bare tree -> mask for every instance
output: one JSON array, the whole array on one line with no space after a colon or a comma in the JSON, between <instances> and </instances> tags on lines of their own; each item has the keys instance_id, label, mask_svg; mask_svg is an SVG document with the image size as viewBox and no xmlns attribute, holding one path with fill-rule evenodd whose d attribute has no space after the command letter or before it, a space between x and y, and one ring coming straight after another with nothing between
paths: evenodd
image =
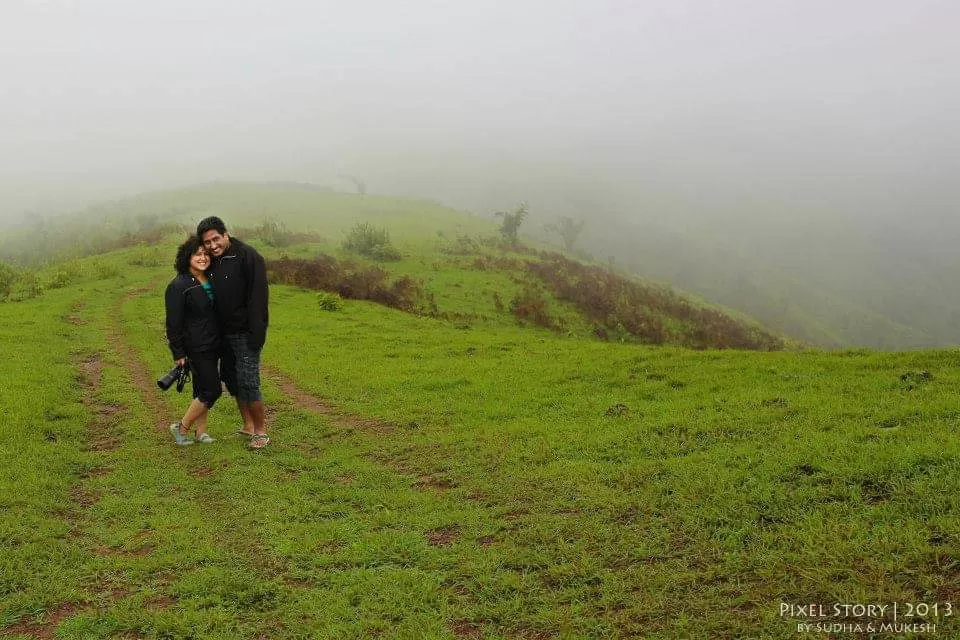
<instances>
[{"instance_id":1,"label":"bare tree","mask_svg":"<svg viewBox=\"0 0 960 640\"><path fill-rule=\"evenodd\" d=\"M367 186L365 181L361 178L355 176L347 175L340 175L339 177L346 180L350 181L355 186L356 192L360 195L361 199L367 194Z\"/></svg>"},{"instance_id":2,"label":"bare tree","mask_svg":"<svg viewBox=\"0 0 960 640\"><path fill-rule=\"evenodd\" d=\"M585 221L574 222L573 218L566 216L561 216L556 223L550 223L544 226L544 230L548 233L557 233L560 237L565 251L572 252L576 242L583 228Z\"/></svg>"}]
</instances>

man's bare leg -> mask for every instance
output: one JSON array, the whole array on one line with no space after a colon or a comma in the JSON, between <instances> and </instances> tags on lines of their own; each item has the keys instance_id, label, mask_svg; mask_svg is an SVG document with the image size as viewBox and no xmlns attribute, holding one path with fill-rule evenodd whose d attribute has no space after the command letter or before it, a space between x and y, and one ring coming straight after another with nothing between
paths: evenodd
<instances>
[{"instance_id":1,"label":"man's bare leg","mask_svg":"<svg viewBox=\"0 0 960 640\"><path fill-rule=\"evenodd\" d=\"M270 441L266 433L265 414L265 407L263 402L259 400L247 404L246 408L254 422L254 432L249 447L252 449L261 449L268 445Z\"/></svg>"},{"instance_id":2,"label":"man's bare leg","mask_svg":"<svg viewBox=\"0 0 960 640\"><path fill-rule=\"evenodd\" d=\"M249 404L241 401L237 398L237 406L243 420L244 425L242 429L244 433L251 435L258 433L255 429L255 424L254 416Z\"/></svg>"},{"instance_id":3,"label":"man's bare leg","mask_svg":"<svg viewBox=\"0 0 960 640\"><path fill-rule=\"evenodd\" d=\"M262 400L259 400L248 404L248 409L252 417L254 425L254 433L259 435L260 434L266 434L265 413L265 406Z\"/></svg>"}]
</instances>

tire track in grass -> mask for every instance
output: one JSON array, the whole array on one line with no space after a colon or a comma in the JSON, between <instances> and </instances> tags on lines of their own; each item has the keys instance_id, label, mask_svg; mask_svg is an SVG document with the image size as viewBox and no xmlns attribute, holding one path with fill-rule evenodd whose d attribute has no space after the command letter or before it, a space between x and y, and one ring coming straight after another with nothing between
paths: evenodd
<instances>
[{"instance_id":1,"label":"tire track in grass","mask_svg":"<svg viewBox=\"0 0 960 640\"><path fill-rule=\"evenodd\" d=\"M118 448L121 440L115 424L115 417L127 408L121 405L103 403L98 397L102 382L103 361L99 353L74 356L73 365L76 371L77 381L82 391L81 401L90 415L85 428L88 444L86 450L94 454L107 453ZM81 540L84 536L85 513L101 499L101 492L85 487L87 480L104 477L113 471L112 467L99 464L76 474L75 481L68 490L69 506L57 514L71 526L67 537ZM42 639L53 638L58 626L63 620L94 608L92 602L61 602L32 618L21 619L12 625L0 630L0 635L23 635ZM61 321L76 327L85 326L88 322L82 315L85 305L81 299L70 305L71 313L61 317ZM126 589L101 584L94 590L110 592L110 601L121 599L129 593ZM92 553L102 555L95 549Z\"/></svg>"},{"instance_id":2,"label":"tire track in grass","mask_svg":"<svg viewBox=\"0 0 960 640\"><path fill-rule=\"evenodd\" d=\"M274 365L263 365L263 376L277 387L286 401L269 407L268 420L274 417L291 418L294 414L287 415L287 407L320 417L333 428L333 434L318 434L319 438L351 434L379 438L397 434L398 426L387 421L349 414L332 403L306 392ZM285 482L285 465L314 469L322 451L314 437L286 444L281 433L263 452L246 454L237 463L245 469L259 469L261 474L267 465L278 473L277 482ZM356 446L349 446L356 451L352 455L389 471L392 476L403 478L401 482L412 495L429 494L428 500L440 499L454 504L458 499L445 493L457 487L451 480L419 472L402 462L379 459ZM264 578L282 581L291 590L315 588L312 582L301 580L293 561L261 547L251 548L246 542L238 540L242 553L250 557L251 569ZM424 527L419 532L428 548L439 549L461 543L466 539L460 522L446 522ZM223 500L217 499L211 510L214 517L222 510L221 502L235 501L233 518L223 518L224 522L237 521L237 514L242 513L255 520L260 513L270 513L270 494L264 493L265 504L255 495L240 499L230 492ZM129 338L131 327L123 334L118 320L122 305L145 291L140 290L127 295L114 314L118 348L127 354L128 367L146 368ZM463 638L478 637L482 621L465 619L463 615L447 611L445 626L452 637ZM209 489L215 496L228 490L220 484L222 475L205 466L194 470L193 474L210 481ZM151 380L141 374L136 385L142 394L157 396ZM333 482L343 485L355 484L356 479L350 472L332 478ZM463 598L449 582L443 589L453 597L453 603ZM303 459L303 466L289 459L290 452ZM237 538L232 528L225 532L225 538ZM156 404L162 408L154 413L162 414L164 401L161 397ZM490 544L478 543L478 548L489 548ZM283 624L278 620L272 620L273 624ZM475 506L476 501L466 501Z\"/></svg>"},{"instance_id":3,"label":"tire track in grass","mask_svg":"<svg viewBox=\"0 0 960 640\"><path fill-rule=\"evenodd\" d=\"M122 307L127 302L139 296L152 291L158 287L160 283L155 283L129 291L120 298L113 313L108 314L108 335L114 338L112 346L125 364L124 368L130 376L132 381L139 391L140 397L153 414L155 431L161 432L167 428L166 419L170 415L162 399L155 393L155 383L147 366L124 338L125 333L120 320Z\"/></svg>"},{"instance_id":4,"label":"tire track in grass","mask_svg":"<svg viewBox=\"0 0 960 640\"><path fill-rule=\"evenodd\" d=\"M384 435L394 432L396 425L385 421L348 414L344 412L332 404L317 397L301 389L288 377L273 365L262 365L262 371L268 375L282 391L285 397L289 398L300 408L324 417L331 425L344 430L359 430Z\"/></svg>"},{"instance_id":5,"label":"tire track in grass","mask_svg":"<svg viewBox=\"0 0 960 640\"><path fill-rule=\"evenodd\" d=\"M386 421L347 414L332 404L302 389L276 366L268 365L262 369L293 404L300 409L321 416L335 427L347 432L358 431L382 437L396 432L396 425ZM456 484L446 479L420 473L404 463L366 455L372 462L402 476L415 475L419 478L408 487L417 492L428 491L436 496L456 487ZM422 532L426 542L431 547L445 547L459 541L463 535L460 524L449 524ZM481 622L455 617L446 621L447 630L456 638L482 638ZM336 481L342 484L351 484L354 478L350 476L337 476ZM455 588L448 585L450 592L461 598L465 596ZM481 547L489 547L489 542L483 543L481 538L476 543Z\"/></svg>"},{"instance_id":6,"label":"tire track in grass","mask_svg":"<svg viewBox=\"0 0 960 640\"><path fill-rule=\"evenodd\" d=\"M358 431L384 437L393 434L397 431L397 425L387 421L348 414L333 404L302 389L276 366L263 364L262 370L297 407L325 418L328 423L345 432ZM443 493L457 487L456 483L447 478L423 473L412 466L401 461L370 455L366 457L376 464L388 468L402 476L417 475L417 480L409 486L419 491L430 491L436 493ZM344 476L337 480L345 484L352 482L352 478ZM316 450L312 447L307 454L314 455Z\"/></svg>"},{"instance_id":7,"label":"tire track in grass","mask_svg":"<svg viewBox=\"0 0 960 640\"><path fill-rule=\"evenodd\" d=\"M204 515L215 531L219 545L237 554L239 562L221 566L225 569L241 571L255 580L267 585L283 582L288 588L295 586L288 576L289 570L285 559L268 552L247 534L240 521L244 513L244 500L238 503L234 491L223 485L217 472L225 469L232 464L224 460L214 463L208 460L182 456L179 460L188 475L205 484ZM124 305L137 297L155 290L159 283L127 292L117 301L108 316L106 331L112 337L111 346L124 363L123 367L129 376L135 391L152 414L157 432L166 434L169 419L175 412L171 410L170 401L160 395L148 367L141 354L129 340L130 330L121 319ZM267 635L259 633L256 637L272 637L281 622L264 616L262 611L248 618L241 614L238 619L257 627ZM161 609L178 602L173 598L166 597L158 605ZM164 438L164 445L173 446L168 440Z\"/></svg>"},{"instance_id":8,"label":"tire track in grass","mask_svg":"<svg viewBox=\"0 0 960 640\"><path fill-rule=\"evenodd\" d=\"M472 541L461 524L453 523L421 531L428 546L435 548L451 547L451 553L456 553L457 544L474 544L485 553L493 553L508 560L499 549L500 543L513 536L530 514L528 509L518 509L514 501L489 499L476 492L454 491L460 488L456 480L443 471L429 472L416 460L416 448L405 447L401 458L364 451L361 444L359 456L400 476L417 478L408 486L411 490L430 494L450 506L460 501L470 503L494 523L495 533L479 535ZM491 618L489 611L498 609L497 603L488 601L482 604L476 593L484 591L481 584L469 589L466 584L474 585L473 578L456 570L443 583L443 588L450 595L456 611L446 621L446 629L454 638L480 638L486 631L512 638L536 639L554 637L558 630L552 626L540 627L534 609L525 612L530 616L522 622L507 617ZM351 416L331 403L304 390L275 366L265 366L264 372L293 404L306 412L322 416L333 426L345 432L357 432L372 438L403 437L396 425L389 422ZM561 587L544 572L538 571L546 590L559 593ZM576 516L581 514L579 508L551 513L555 516ZM355 480L349 476L339 476L334 480L348 485ZM477 611L478 606L482 612L473 618L462 615L467 611ZM611 622L612 618L604 618L604 611L593 614L596 619ZM462 603L463 609L458 608L456 602Z\"/></svg>"}]
</instances>

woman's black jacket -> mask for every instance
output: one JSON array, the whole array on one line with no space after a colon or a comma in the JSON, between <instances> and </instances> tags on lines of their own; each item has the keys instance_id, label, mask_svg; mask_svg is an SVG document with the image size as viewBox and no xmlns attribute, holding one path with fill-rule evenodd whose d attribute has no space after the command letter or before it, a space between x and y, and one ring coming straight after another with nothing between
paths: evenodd
<instances>
[{"instance_id":1,"label":"woman's black jacket","mask_svg":"<svg viewBox=\"0 0 960 640\"><path fill-rule=\"evenodd\" d=\"M220 335L214 305L198 280L187 274L180 274L168 285L165 295L166 319L166 330L169 346L175 360L186 357L191 354L219 349Z\"/></svg>"}]
</instances>

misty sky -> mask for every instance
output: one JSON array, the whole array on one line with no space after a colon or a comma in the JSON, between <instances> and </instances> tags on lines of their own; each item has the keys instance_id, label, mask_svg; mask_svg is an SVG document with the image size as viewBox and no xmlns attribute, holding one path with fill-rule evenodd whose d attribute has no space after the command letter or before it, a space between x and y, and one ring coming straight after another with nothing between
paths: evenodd
<instances>
[{"instance_id":1,"label":"misty sky","mask_svg":"<svg viewBox=\"0 0 960 640\"><path fill-rule=\"evenodd\" d=\"M0 0L0 217L17 218L23 211L215 179L305 180L347 188L338 173L364 176L373 192L424 195L470 208L501 207L524 197L542 208L601 208L628 217L634 210L740 223L770 220L955 215L960 167L959 2L924 0L657 0L569 2L522 0L477 2L262 0Z\"/></svg>"}]
</instances>

